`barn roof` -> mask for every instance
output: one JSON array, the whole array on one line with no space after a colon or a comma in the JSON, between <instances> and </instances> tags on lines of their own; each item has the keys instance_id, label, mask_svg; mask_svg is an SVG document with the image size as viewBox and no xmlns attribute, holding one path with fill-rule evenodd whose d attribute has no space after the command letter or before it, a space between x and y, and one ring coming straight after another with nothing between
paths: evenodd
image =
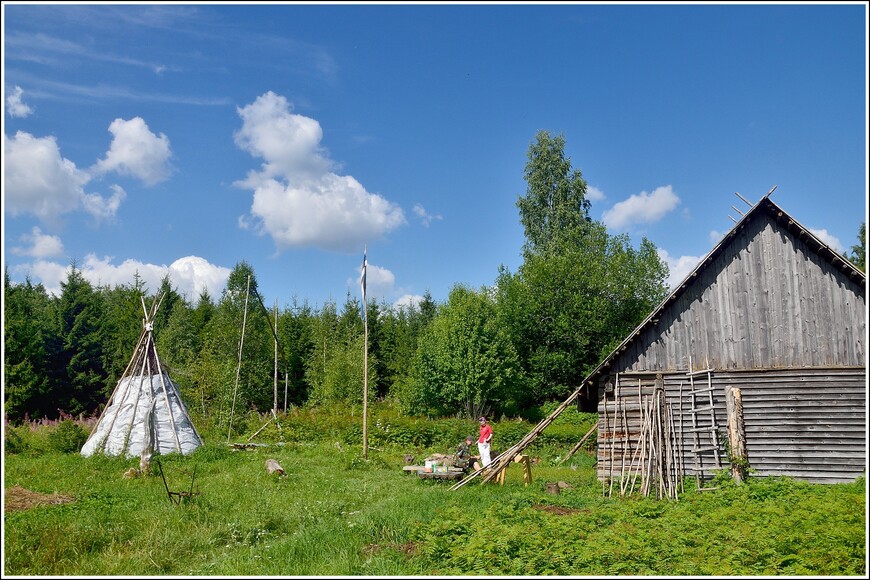
<instances>
[{"instance_id":1,"label":"barn roof","mask_svg":"<svg viewBox=\"0 0 870 580\"><path fill-rule=\"evenodd\" d=\"M757 215L766 215L806 244L809 249L863 287L866 281L866 275L847 259L825 243L771 200L770 196L777 187L774 187L746 213L681 282L589 375L581 384L591 386L598 377L607 371L616 358L648 328L657 322L664 311L680 298L685 291L696 279L733 241L736 235Z\"/></svg>"}]
</instances>

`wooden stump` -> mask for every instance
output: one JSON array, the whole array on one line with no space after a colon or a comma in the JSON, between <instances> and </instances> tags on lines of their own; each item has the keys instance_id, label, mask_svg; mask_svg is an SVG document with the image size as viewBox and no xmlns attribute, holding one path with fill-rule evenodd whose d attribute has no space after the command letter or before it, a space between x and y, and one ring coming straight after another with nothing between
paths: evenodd
<instances>
[{"instance_id":1,"label":"wooden stump","mask_svg":"<svg viewBox=\"0 0 870 580\"><path fill-rule=\"evenodd\" d=\"M267 472L271 475L277 473L280 475L286 475L284 470L276 460L272 459L267 459L265 464Z\"/></svg>"},{"instance_id":2,"label":"wooden stump","mask_svg":"<svg viewBox=\"0 0 870 580\"><path fill-rule=\"evenodd\" d=\"M558 483L546 483L546 493L552 495L556 495L560 494L561 489Z\"/></svg>"}]
</instances>

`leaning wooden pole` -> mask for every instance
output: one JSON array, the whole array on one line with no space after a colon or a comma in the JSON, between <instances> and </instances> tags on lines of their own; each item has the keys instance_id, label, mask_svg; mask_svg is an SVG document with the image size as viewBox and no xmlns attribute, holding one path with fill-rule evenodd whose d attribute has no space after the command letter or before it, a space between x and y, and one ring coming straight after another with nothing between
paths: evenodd
<instances>
[{"instance_id":1,"label":"leaning wooden pole","mask_svg":"<svg viewBox=\"0 0 870 580\"><path fill-rule=\"evenodd\" d=\"M243 346L245 334L248 303L251 277L249 273L247 280L247 284L245 300L244 304L243 321L240 343L237 369L233 394L230 419L229 420L228 434L227 443L229 444L231 436L232 426L237 395L241 364L242 360Z\"/></svg>"},{"instance_id":2,"label":"leaning wooden pole","mask_svg":"<svg viewBox=\"0 0 870 580\"><path fill-rule=\"evenodd\" d=\"M587 440L598 428L598 423L596 422L591 428L583 437L569 452L559 463L559 464L563 463L576 453Z\"/></svg>"}]
</instances>

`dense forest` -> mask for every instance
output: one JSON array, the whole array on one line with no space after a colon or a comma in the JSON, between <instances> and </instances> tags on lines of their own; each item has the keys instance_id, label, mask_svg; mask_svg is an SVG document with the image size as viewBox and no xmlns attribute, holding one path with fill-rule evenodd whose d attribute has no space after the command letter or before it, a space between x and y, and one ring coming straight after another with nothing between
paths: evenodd
<instances>
[{"instance_id":1,"label":"dense forest","mask_svg":"<svg viewBox=\"0 0 870 580\"><path fill-rule=\"evenodd\" d=\"M660 259L653 244L644 238L636 248L626 235L610 236L602 223L590 219L585 180L564 154L564 138L541 131L530 146L524 174L528 190L516 200L526 239L522 264L515 273L501 267L492 287L472 288L457 284L443 303L434 302L428 292L420 303L401 307L373 301L367 304L369 397L392 400L407 414L475 416L484 413L519 415L525 408L569 395L596 364L666 296L667 267ZM72 263L59 296L48 294L41 284L13 283L4 271L4 409L7 421L97 414L107 401L129 360L142 325L143 309L158 295L162 300L154 326L157 347L163 363L179 386L192 413L220 423L228 415L235 385L239 385L235 409L282 410L288 406L362 403L365 329L361 302L348 294L344 304L328 303L317 309L296 300L279 308L259 293L256 272L244 261L236 264L220 297L202 294L193 302L178 294L167 277L157 289L148 288L138 278L123 286L93 286ZM277 358L273 329L278 338Z\"/></svg>"}]
</instances>

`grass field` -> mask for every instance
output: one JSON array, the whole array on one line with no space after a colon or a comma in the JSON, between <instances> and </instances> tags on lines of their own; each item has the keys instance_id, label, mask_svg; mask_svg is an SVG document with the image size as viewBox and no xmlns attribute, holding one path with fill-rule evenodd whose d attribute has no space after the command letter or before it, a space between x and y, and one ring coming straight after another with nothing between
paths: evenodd
<instances>
[{"instance_id":1,"label":"grass field","mask_svg":"<svg viewBox=\"0 0 870 580\"><path fill-rule=\"evenodd\" d=\"M186 575L244 576L573 575L866 575L866 495L864 479L845 485L811 485L787 479L757 479L738 487L723 478L717 491L696 493L693 481L677 502L635 497L603 497L592 454L583 452L556 467L558 449L539 449L542 461L533 467L533 484L524 487L520 466L510 467L505 485L471 483L453 492L445 482L425 481L402 471L403 453L447 452L443 445L425 449L396 445L370 449L368 460L361 459L361 446L326 437L314 442L296 441L241 451L232 450L222 442L209 442L190 456L167 455L160 458L171 491L187 490L195 467L194 497L177 506L170 502L159 474L128 479L122 474L139 461L42 450L5 455L4 575L123 576ZM34 495L19 506L10 501L18 487L40 494L59 494L41 505ZM545 494L545 483L560 481L571 485L559 495ZM265 460L277 459L288 475L268 475Z\"/></svg>"}]
</instances>

